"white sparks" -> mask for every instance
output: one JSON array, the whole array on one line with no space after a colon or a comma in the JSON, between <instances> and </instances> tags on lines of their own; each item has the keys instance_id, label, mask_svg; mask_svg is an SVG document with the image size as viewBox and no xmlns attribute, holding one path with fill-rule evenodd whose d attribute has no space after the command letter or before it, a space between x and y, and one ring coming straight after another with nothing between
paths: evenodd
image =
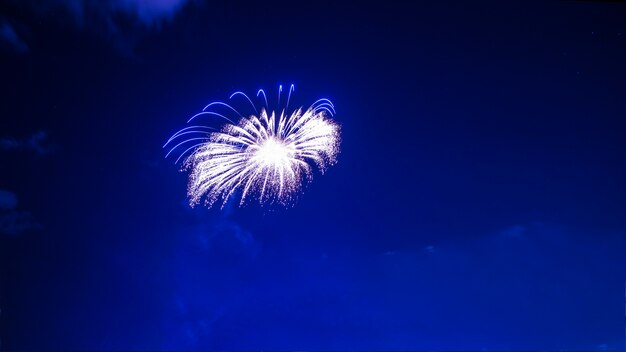
<instances>
[{"instance_id":1,"label":"white sparks","mask_svg":"<svg viewBox=\"0 0 626 352\"><path fill-rule=\"evenodd\" d=\"M184 159L185 169L191 170L188 188L189 201L192 206L199 203L204 199L206 206L211 207L220 199L223 206L237 191L241 192L240 206L249 198L256 198L261 204L277 202L283 204L289 204L301 189L303 182L311 180L314 165L323 173L329 165L335 163L339 148L339 126L329 118L335 110L333 105L328 99L320 99L305 111L301 108L286 114L287 105L279 115L274 111L270 112L264 107L256 114L257 109L249 98L239 91L230 97L241 94L250 102L255 112L248 117L239 116L239 123L227 123L218 131L210 132L205 129L183 129L169 139L166 146L185 134L187 139L177 144L170 151L168 155L178 148L187 149L179 156L179 160L187 151L192 153ZM185 148L185 144L194 141L198 143ZM233 111L237 111L227 104L220 103ZM288 104L293 87L289 91Z\"/></svg>"}]
</instances>

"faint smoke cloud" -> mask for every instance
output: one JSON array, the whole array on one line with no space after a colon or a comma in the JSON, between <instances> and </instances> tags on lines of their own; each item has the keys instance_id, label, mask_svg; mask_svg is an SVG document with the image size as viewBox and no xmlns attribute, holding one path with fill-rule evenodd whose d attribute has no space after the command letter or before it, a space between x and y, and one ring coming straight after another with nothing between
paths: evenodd
<instances>
[{"instance_id":1,"label":"faint smoke cloud","mask_svg":"<svg viewBox=\"0 0 626 352\"><path fill-rule=\"evenodd\" d=\"M129 13L135 14L139 20L148 25L151 25L165 19L171 19L174 15L188 0L155 0L151 1L147 0L119 0L117 1L119 8Z\"/></svg>"},{"instance_id":2,"label":"faint smoke cloud","mask_svg":"<svg viewBox=\"0 0 626 352\"><path fill-rule=\"evenodd\" d=\"M0 189L0 235L5 235L13 237L17 236L29 231L40 229L42 226L35 222L32 216L29 212L21 211L16 210L18 200L16 195L12 192Z\"/></svg>"},{"instance_id":3,"label":"faint smoke cloud","mask_svg":"<svg viewBox=\"0 0 626 352\"><path fill-rule=\"evenodd\" d=\"M0 19L0 42L5 46L10 48L18 53L25 53L29 51L28 45L19 37L14 28L11 24L7 22Z\"/></svg>"},{"instance_id":4,"label":"faint smoke cloud","mask_svg":"<svg viewBox=\"0 0 626 352\"><path fill-rule=\"evenodd\" d=\"M37 230L41 229L41 225L35 222L32 216L29 212L19 211L10 211L6 213L0 213L0 234L6 235L12 237L18 236L26 232Z\"/></svg>"},{"instance_id":5,"label":"faint smoke cloud","mask_svg":"<svg viewBox=\"0 0 626 352\"><path fill-rule=\"evenodd\" d=\"M0 189L0 211L7 210L14 210L17 205L17 196L12 192Z\"/></svg>"},{"instance_id":6,"label":"faint smoke cloud","mask_svg":"<svg viewBox=\"0 0 626 352\"><path fill-rule=\"evenodd\" d=\"M44 13L47 11L62 8L69 12L79 26L88 26L92 25L91 21L95 18L99 18L107 23L110 30L116 31L118 27L116 24L116 16L124 15L138 24L144 25L150 27L157 25L166 20L172 19L175 15L189 0L48 0L46 1L35 1L30 3L37 12ZM20 1L21 5L24 3Z\"/></svg>"},{"instance_id":7,"label":"faint smoke cloud","mask_svg":"<svg viewBox=\"0 0 626 352\"><path fill-rule=\"evenodd\" d=\"M35 15L40 19L92 33L105 38L121 53L130 56L134 56L134 47L149 31L161 29L166 22L172 21L178 12L186 5L201 0L34 0L30 1L20 0L7 0L17 8ZM14 31L9 28L7 34L17 48L23 51L28 50L28 46L16 36ZM12 22L20 22L19 18L13 18Z\"/></svg>"},{"instance_id":8,"label":"faint smoke cloud","mask_svg":"<svg viewBox=\"0 0 626 352\"><path fill-rule=\"evenodd\" d=\"M47 142L48 133L44 131L39 131L24 139L20 139L9 137L0 138L0 150L7 151L28 151L33 152L38 155L47 155L53 153L55 149L55 147Z\"/></svg>"}]
</instances>

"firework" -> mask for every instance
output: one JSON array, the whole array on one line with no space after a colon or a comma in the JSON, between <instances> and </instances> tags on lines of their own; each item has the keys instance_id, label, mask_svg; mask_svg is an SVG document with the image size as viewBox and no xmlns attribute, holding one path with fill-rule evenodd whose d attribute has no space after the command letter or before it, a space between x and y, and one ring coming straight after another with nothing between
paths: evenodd
<instances>
[{"instance_id":1,"label":"firework","mask_svg":"<svg viewBox=\"0 0 626 352\"><path fill-rule=\"evenodd\" d=\"M279 87L275 109L270 109L266 93L260 89L253 100L262 102L258 105L244 92L235 92L230 97L231 104L220 102L209 103L201 112L189 118L188 124L203 118L209 118L207 124L193 124L178 131L165 143L164 148L169 147L168 156L177 155L176 163L182 162L183 169L190 172L188 187L189 203L193 206L203 201L209 208L220 200L223 207L231 197L240 194L239 204L243 205L250 198L258 200L261 204L270 203L290 204L299 193L304 183L311 180L315 167L322 173L335 162L339 149L339 126L331 119L335 112L333 103L327 99L319 99L306 109L300 107L289 111L289 105L294 85L290 85L285 104L281 105L282 86ZM242 115L243 109L250 110L249 114ZM215 124L219 119L221 126Z\"/></svg>"}]
</instances>

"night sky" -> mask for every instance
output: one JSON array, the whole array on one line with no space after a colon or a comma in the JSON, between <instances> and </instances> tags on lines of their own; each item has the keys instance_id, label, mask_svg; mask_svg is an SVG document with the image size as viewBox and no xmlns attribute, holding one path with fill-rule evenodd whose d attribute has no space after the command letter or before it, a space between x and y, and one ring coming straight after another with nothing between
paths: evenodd
<instances>
[{"instance_id":1,"label":"night sky","mask_svg":"<svg viewBox=\"0 0 626 352\"><path fill-rule=\"evenodd\" d=\"M613 1L489 2L344 3L317 1L308 4L185 0L72 0L38 1L3 0L0 6L0 349L15 350L512 350L624 350L626 267L626 3ZM166 156L162 144L210 101L223 100L236 90L275 92L279 84L296 84L295 101L306 106L322 96L334 101L343 138L337 163L322 176L318 171L291 207L228 204L225 208L190 207L186 195L187 175Z\"/></svg>"}]
</instances>

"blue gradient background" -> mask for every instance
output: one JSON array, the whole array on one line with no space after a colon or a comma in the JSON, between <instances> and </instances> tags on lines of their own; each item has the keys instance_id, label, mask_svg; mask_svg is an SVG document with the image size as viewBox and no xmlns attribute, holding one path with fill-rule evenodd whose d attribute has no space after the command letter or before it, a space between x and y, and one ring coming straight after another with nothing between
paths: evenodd
<instances>
[{"instance_id":1,"label":"blue gradient background","mask_svg":"<svg viewBox=\"0 0 626 352\"><path fill-rule=\"evenodd\" d=\"M79 0L28 4L8 0L0 5L0 22L11 25L15 38L5 29L0 50L1 123L0 188L18 197L16 206L5 192L3 218L28 213L24 230L0 234L0 339L2 349L54 350L623 350L626 265L626 4L616 2L452 2L334 4L173 2L162 9L164 20L99 7ZM188 208L185 198L186 176L162 156L161 144L207 103L238 90L274 89L279 84L296 83L295 101L306 104L323 95L336 104L343 142L338 164L309 185L296 206L287 210L227 207L224 211ZM86 10L79 16L67 9L82 2ZM46 134L42 142L31 142L38 130Z\"/></svg>"}]
</instances>

